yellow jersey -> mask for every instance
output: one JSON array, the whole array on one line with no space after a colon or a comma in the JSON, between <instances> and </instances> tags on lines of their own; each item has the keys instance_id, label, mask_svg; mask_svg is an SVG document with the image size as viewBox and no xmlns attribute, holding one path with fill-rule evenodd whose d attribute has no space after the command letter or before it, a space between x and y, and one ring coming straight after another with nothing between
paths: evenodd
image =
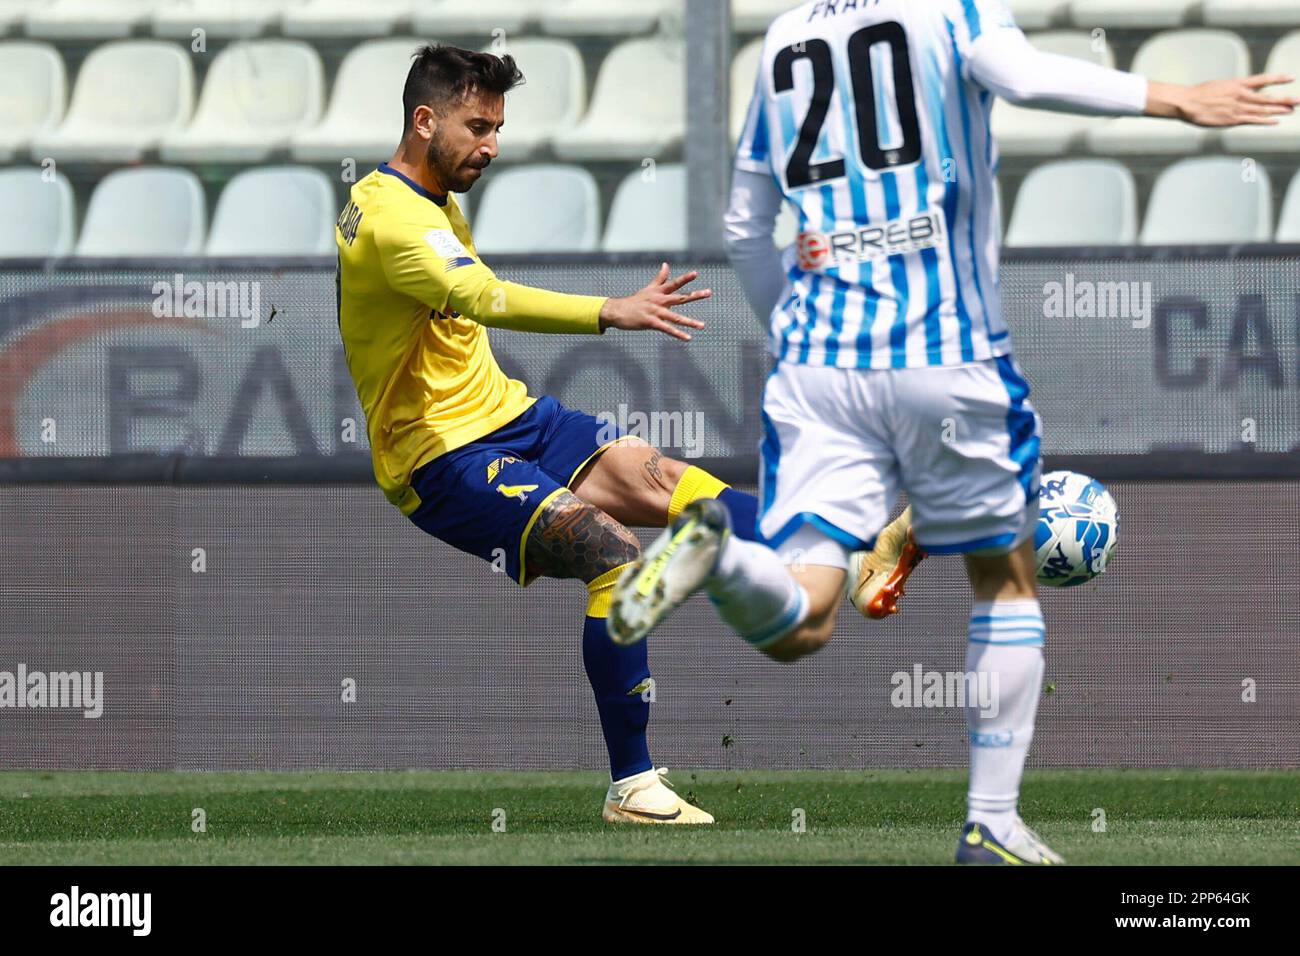
<instances>
[{"instance_id":1,"label":"yellow jersey","mask_svg":"<svg viewBox=\"0 0 1300 956\"><path fill-rule=\"evenodd\" d=\"M502 281L478 258L467 223L452 197L437 196L385 164L355 184L336 224L338 321L348 366L365 414L375 476L389 501L409 516L421 503L409 483L412 472L434 458L483 437L518 417L534 402L523 383L505 376L491 352L485 326L538 332L599 334L603 297L567 295Z\"/></svg>"}]
</instances>

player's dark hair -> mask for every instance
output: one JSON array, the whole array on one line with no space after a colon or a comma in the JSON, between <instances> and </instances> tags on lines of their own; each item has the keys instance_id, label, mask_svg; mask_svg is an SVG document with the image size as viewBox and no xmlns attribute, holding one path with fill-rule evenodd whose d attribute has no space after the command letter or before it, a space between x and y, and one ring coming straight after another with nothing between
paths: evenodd
<instances>
[{"instance_id":1,"label":"player's dark hair","mask_svg":"<svg viewBox=\"0 0 1300 956\"><path fill-rule=\"evenodd\" d=\"M416 51L404 86L403 97L404 119L403 136L410 132L415 108L421 105L429 106L441 115L451 105L476 92L485 92L503 95L525 80L512 55L498 56L447 45L429 44Z\"/></svg>"}]
</instances>

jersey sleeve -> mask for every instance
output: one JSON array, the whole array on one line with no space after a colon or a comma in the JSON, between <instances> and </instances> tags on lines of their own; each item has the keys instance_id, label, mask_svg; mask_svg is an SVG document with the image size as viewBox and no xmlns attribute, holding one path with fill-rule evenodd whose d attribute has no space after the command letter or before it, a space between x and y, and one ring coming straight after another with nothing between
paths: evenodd
<instances>
[{"instance_id":1,"label":"jersey sleeve","mask_svg":"<svg viewBox=\"0 0 1300 956\"><path fill-rule=\"evenodd\" d=\"M984 35L974 43L967 61L970 79L986 90L1016 105L1088 115L1140 115L1145 112L1149 88L1147 80L1141 76L1111 69L1076 58L1044 53L1034 49L1021 32L1002 32Z\"/></svg>"},{"instance_id":2,"label":"jersey sleeve","mask_svg":"<svg viewBox=\"0 0 1300 956\"><path fill-rule=\"evenodd\" d=\"M446 314L456 313L490 327L522 331L579 334L600 334L599 313L606 299L598 296L569 295L503 281L458 239L448 222L395 217L386 219L375 231L375 239L386 277L392 288Z\"/></svg>"},{"instance_id":3,"label":"jersey sleeve","mask_svg":"<svg viewBox=\"0 0 1300 956\"><path fill-rule=\"evenodd\" d=\"M968 66L972 47L982 36L995 35L1001 31L1010 31L1023 36L1005 0L950 0L948 13L953 41L962 59L963 78L969 79Z\"/></svg>"},{"instance_id":4,"label":"jersey sleeve","mask_svg":"<svg viewBox=\"0 0 1300 956\"><path fill-rule=\"evenodd\" d=\"M734 164L736 169L754 173L772 173L771 150L761 75L755 85L745 123L740 138Z\"/></svg>"},{"instance_id":5,"label":"jersey sleeve","mask_svg":"<svg viewBox=\"0 0 1300 956\"><path fill-rule=\"evenodd\" d=\"M755 173L739 168L734 174L729 206L724 218L724 237L726 250L750 306L766 328L768 320L784 292L787 281L780 254L773 239L773 229L784 197L769 172Z\"/></svg>"}]
</instances>

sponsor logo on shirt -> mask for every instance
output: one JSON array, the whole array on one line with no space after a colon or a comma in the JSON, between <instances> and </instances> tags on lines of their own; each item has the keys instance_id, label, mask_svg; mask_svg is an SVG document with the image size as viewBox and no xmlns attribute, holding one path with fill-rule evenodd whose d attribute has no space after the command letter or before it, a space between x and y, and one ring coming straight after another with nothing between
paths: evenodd
<instances>
[{"instance_id":1,"label":"sponsor logo on shirt","mask_svg":"<svg viewBox=\"0 0 1300 956\"><path fill-rule=\"evenodd\" d=\"M795 245L798 266L805 272L819 272L845 265L913 253L940 245L946 238L946 225L942 210L935 210L919 216L828 233L820 232L800 232Z\"/></svg>"}]
</instances>

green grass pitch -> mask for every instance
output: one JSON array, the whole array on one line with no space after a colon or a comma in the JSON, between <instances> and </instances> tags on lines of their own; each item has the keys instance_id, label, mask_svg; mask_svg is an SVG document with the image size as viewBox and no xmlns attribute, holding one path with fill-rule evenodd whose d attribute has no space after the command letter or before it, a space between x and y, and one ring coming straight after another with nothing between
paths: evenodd
<instances>
[{"instance_id":1,"label":"green grass pitch","mask_svg":"<svg viewBox=\"0 0 1300 956\"><path fill-rule=\"evenodd\" d=\"M0 773L0 864L454 864L819 863L940 864L951 862L963 808L964 771L674 772L677 789L719 817L712 828L603 824L598 813L606 777L592 772L158 773L12 771ZM1028 772L1020 804L1024 818L1072 864L1300 864L1300 771L1080 770ZM193 832L196 809L206 817L206 833Z\"/></svg>"}]
</instances>

